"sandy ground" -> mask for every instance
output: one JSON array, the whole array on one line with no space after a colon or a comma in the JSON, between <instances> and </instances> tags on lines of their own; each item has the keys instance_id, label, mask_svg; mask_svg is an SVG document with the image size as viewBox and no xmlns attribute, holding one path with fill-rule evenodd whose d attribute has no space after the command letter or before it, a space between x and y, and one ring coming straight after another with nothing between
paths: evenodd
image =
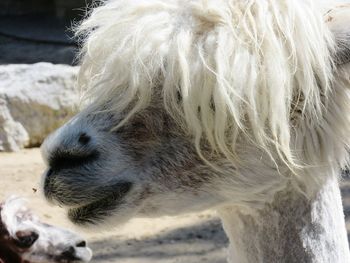
<instances>
[{"instance_id":1,"label":"sandy ground","mask_svg":"<svg viewBox=\"0 0 350 263\"><path fill-rule=\"evenodd\" d=\"M175 217L167 217L156 219L135 219L124 225L115 229L95 232L77 229L68 222L62 209L49 206L43 199L40 192L35 190L40 188L40 177L45 168L38 149L29 149L14 153L0 153L0 176L1 180L0 195L1 200L14 193L29 199L29 204L41 218L50 223L75 229L75 231L80 232L87 238L94 252L94 258L91 262L102 263L198 263L225 263L225 249L227 245L227 240L220 223L214 212L210 211L198 214L186 215ZM348 233L350 229L350 179L344 178L342 189L344 204L344 209L347 220Z\"/></svg>"}]
</instances>

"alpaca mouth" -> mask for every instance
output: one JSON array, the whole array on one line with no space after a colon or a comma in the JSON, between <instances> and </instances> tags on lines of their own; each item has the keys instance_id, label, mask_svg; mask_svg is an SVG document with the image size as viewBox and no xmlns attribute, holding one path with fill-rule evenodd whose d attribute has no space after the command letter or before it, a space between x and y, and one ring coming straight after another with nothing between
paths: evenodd
<instances>
[{"instance_id":1,"label":"alpaca mouth","mask_svg":"<svg viewBox=\"0 0 350 263\"><path fill-rule=\"evenodd\" d=\"M132 182L123 182L117 184L112 188L116 189L111 193L102 198L85 205L78 207L70 208L68 211L68 216L70 220L74 223L79 225L83 225L94 224L100 221L109 216L112 212L116 210L117 207L121 205L126 194L131 190L132 186Z\"/></svg>"},{"instance_id":2,"label":"alpaca mouth","mask_svg":"<svg viewBox=\"0 0 350 263\"><path fill-rule=\"evenodd\" d=\"M61 254L60 256L55 256L51 257L56 261L54 262L65 263L77 263L88 262L91 260L92 254L91 250L88 248L79 248L80 250L75 249L73 252L72 249L69 249Z\"/></svg>"}]
</instances>

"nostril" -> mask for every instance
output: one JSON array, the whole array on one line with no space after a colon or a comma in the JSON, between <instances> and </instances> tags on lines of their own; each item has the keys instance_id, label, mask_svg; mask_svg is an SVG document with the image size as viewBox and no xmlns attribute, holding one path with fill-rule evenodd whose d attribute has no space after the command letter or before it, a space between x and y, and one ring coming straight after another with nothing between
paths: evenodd
<instances>
[{"instance_id":1,"label":"nostril","mask_svg":"<svg viewBox=\"0 0 350 263\"><path fill-rule=\"evenodd\" d=\"M18 247L23 248L28 248L32 246L39 237L39 236L37 233L29 231L17 231L15 235L16 235L16 238L15 243Z\"/></svg>"},{"instance_id":2,"label":"nostril","mask_svg":"<svg viewBox=\"0 0 350 263\"><path fill-rule=\"evenodd\" d=\"M61 254L61 258L62 262L64 259L64 262L68 262L75 261L78 259L75 254L76 254L75 248L72 246L70 247L65 251Z\"/></svg>"},{"instance_id":3,"label":"nostril","mask_svg":"<svg viewBox=\"0 0 350 263\"><path fill-rule=\"evenodd\" d=\"M67 251L66 250L67 253L72 255L73 254L75 253L75 248L72 246L71 245Z\"/></svg>"},{"instance_id":4,"label":"nostril","mask_svg":"<svg viewBox=\"0 0 350 263\"><path fill-rule=\"evenodd\" d=\"M87 243L86 245L86 241L80 241L82 242L78 242L76 245L76 247L86 247Z\"/></svg>"},{"instance_id":5,"label":"nostril","mask_svg":"<svg viewBox=\"0 0 350 263\"><path fill-rule=\"evenodd\" d=\"M90 149L86 152L82 151L83 152L79 152L69 151L68 149L65 151L59 151L52 153L52 154L49 159L49 165L52 169L54 171L67 168L72 168L80 166L85 165L96 160L99 156L99 152L96 150Z\"/></svg>"},{"instance_id":6,"label":"nostril","mask_svg":"<svg viewBox=\"0 0 350 263\"><path fill-rule=\"evenodd\" d=\"M86 145L91 139L91 137L84 132L82 133L81 133L78 140L79 142L80 143L84 145Z\"/></svg>"}]
</instances>

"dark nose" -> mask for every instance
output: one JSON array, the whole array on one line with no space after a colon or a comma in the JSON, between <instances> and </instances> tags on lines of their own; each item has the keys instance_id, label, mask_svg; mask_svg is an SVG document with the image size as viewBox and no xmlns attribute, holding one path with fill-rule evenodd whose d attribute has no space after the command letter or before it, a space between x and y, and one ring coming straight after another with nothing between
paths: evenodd
<instances>
[{"instance_id":1,"label":"dark nose","mask_svg":"<svg viewBox=\"0 0 350 263\"><path fill-rule=\"evenodd\" d=\"M76 135L71 138L63 140L62 143L53 149L52 148L48 158L48 163L51 169L56 170L67 168L72 168L83 165L90 162L94 161L98 156L98 152L95 147L94 143L92 141L91 136L84 132L83 132Z\"/></svg>"},{"instance_id":2,"label":"dark nose","mask_svg":"<svg viewBox=\"0 0 350 263\"><path fill-rule=\"evenodd\" d=\"M86 241L82 240L82 241L77 242L75 246L71 246L66 250L62 253L61 258L62 260L71 261L79 260L76 253L76 248L82 248L86 247L87 244Z\"/></svg>"},{"instance_id":3,"label":"dark nose","mask_svg":"<svg viewBox=\"0 0 350 263\"><path fill-rule=\"evenodd\" d=\"M91 138L87 133L83 132L79 135L78 141L80 144L85 145L89 143L91 139Z\"/></svg>"},{"instance_id":4,"label":"dark nose","mask_svg":"<svg viewBox=\"0 0 350 263\"><path fill-rule=\"evenodd\" d=\"M86 241L83 240L83 241L78 242L76 245L76 247L86 247L87 244Z\"/></svg>"},{"instance_id":5,"label":"dark nose","mask_svg":"<svg viewBox=\"0 0 350 263\"><path fill-rule=\"evenodd\" d=\"M28 231L19 231L14 235L16 235L15 244L17 247L25 249L26 248L30 248L35 242L39 237L39 236L36 232Z\"/></svg>"},{"instance_id":6,"label":"dark nose","mask_svg":"<svg viewBox=\"0 0 350 263\"><path fill-rule=\"evenodd\" d=\"M70 247L65 251L61 254L60 258L63 260L68 261L72 261L79 260L79 258L77 258L75 248L72 246Z\"/></svg>"}]
</instances>

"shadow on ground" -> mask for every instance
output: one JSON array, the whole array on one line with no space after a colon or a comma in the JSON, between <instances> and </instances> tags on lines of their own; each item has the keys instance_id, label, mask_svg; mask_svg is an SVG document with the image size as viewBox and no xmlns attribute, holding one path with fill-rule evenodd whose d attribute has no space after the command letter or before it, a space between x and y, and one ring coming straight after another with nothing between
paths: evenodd
<instances>
[{"instance_id":1,"label":"shadow on ground","mask_svg":"<svg viewBox=\"0 0 350 263\"><path fill-rule=\"evenodd\" d=\"M145 238L141 240L134 239L124 240L119 240L117 236L108 238L108 248L104 247L106 240L95 241L91 246L94 252L94 258L93 262L99 263L120 262L127 263L136 262L149 263L147 262L158 263L182 262L191 263L205 262L216 263L225 263L226 256L225 249L228 243L227 238L221 226L220 221L212 219L201 224L178 229L171 231L158 234L150 238Z\"/></svg>"},{"instance_id":2,"label":"shadow on ground","mask_svg":"<svg viewBox=\"0 0 350 263\"><path fill-rule=\"evenodd\" d=\"M350 173L348 172L344 177L342 182L341 185L341 189L343 204L344 213L346 221L347 228L348 234L348 239L350 242Z\"/></svg>"}]
</instances>

